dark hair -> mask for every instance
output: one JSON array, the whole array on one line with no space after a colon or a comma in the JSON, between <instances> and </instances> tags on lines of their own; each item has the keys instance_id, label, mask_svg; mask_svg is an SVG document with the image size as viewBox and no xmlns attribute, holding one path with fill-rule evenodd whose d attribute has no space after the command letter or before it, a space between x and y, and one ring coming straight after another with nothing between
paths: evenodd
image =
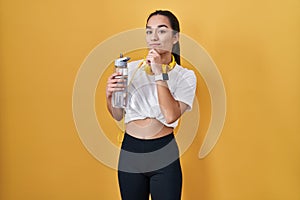
<instances>
[{"instance_id":1,"label":"dark hair","mask_svg":"<svg viewBox=\"0 0 300 200\"><path fill-rule=\"evenodd\" d=\"M176 16L171 12L167 10L156 10L156 11L150 14L147 20L147 23L152 16L156 15L160 15L164 16L168 18L172 29L174 34L179 33L180 31L179 21L178 20ZM180 46L178 41L177 43L173 45L172 52L173 55L175 59L176 63L178 63L180 66Z\"/></svg>"}]
</instances>

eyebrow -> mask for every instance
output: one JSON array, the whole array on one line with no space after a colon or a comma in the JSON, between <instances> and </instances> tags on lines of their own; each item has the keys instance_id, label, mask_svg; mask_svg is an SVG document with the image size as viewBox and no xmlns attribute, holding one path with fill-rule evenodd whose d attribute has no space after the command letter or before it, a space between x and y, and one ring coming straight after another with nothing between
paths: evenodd
<instances>
[{"instance_id":1,"label":"eyebrow","mask_svg":"<svg viewBox=\"0 0 300 200\"><path fill-rule=\"evenodd\" d=\"M159 28L163 27L170 28L166 25L162 24L163 25L158 25L157 28ZM153 27L149 26L147 26L145 27L151 29Z\"/></svg>"}]
</instances>

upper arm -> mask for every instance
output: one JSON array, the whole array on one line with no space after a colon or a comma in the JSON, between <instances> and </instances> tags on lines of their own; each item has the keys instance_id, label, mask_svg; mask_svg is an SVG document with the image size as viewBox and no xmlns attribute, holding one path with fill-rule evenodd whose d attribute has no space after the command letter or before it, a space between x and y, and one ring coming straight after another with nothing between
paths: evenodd
<instances>
[{"instance_id":1,"label":"upper arm","mask_svg":"<svg viewBox=\"0 0 300 200\"><path fill-rule=\"evenodd\" d=\"M191 110L195 95L196 87L196 77L193 71L191 70L189 70L189 71L183 74L178 81L176 87L175 91L173 93L174 99L181 103L180 104L181 112L183 113L184 111Z\"/></svg>"},{"instance_id":2,"label":"upper arm","mask_svg":"<svg viewBox=\"0 0 300 200\"><path fill-rule=\"evenodd\" d=\"M186 111L189 106L186 104L180 101L179 100L180 111L181 109L181 114L182 114Z\"/></svg>"}]
</instances>

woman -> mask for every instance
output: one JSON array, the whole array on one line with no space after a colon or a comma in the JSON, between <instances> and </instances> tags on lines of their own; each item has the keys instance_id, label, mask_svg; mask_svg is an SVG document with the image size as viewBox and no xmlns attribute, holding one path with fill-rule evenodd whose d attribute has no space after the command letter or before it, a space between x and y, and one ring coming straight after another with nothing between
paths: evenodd
<instances>
[{"instance_id":1,"label":"woman","mask_svg":"<svg viewBox=\"0 0 300 200\"><path fill-rule=\"evenodd\" d=\"M178 120L184 112L192 108L193 100L195 95L196 79L194 72L180 66L180 62L179 33L180 29L178 19L169 11L159 10L149 15L146 25L146 40L149 50L148 54L144 60L135 61L128 63L128 104L125 109L115 108L111 105L112 93L123 89L120 79L115 79L116 73L112 74L108 80L106 94L108 110L116 120L121 120L125 114L126 129L120 153L118 176L121 195L123 200L148 200L150 193L152 200L178 200L181 198L182 182L182 175L179 157L178 147L174 137L173 130L178 125Z\"/></svg>"}]
</instances>

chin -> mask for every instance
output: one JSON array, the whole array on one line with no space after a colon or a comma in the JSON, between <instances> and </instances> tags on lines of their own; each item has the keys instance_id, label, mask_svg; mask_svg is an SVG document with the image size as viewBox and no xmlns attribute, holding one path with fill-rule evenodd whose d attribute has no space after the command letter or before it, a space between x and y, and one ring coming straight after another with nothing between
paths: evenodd
<instances>
[{"instance_id":1,"label":"chin","mask_svg":"<svg viewBox=\"0 0 300 200\"><path fill-rule=\"evenodd\" d=\"M170 50L160 49L162 48L156 48L158 49L154 49L160 54L163 54L171 52Z\"/></svg>"}]
</instances>

